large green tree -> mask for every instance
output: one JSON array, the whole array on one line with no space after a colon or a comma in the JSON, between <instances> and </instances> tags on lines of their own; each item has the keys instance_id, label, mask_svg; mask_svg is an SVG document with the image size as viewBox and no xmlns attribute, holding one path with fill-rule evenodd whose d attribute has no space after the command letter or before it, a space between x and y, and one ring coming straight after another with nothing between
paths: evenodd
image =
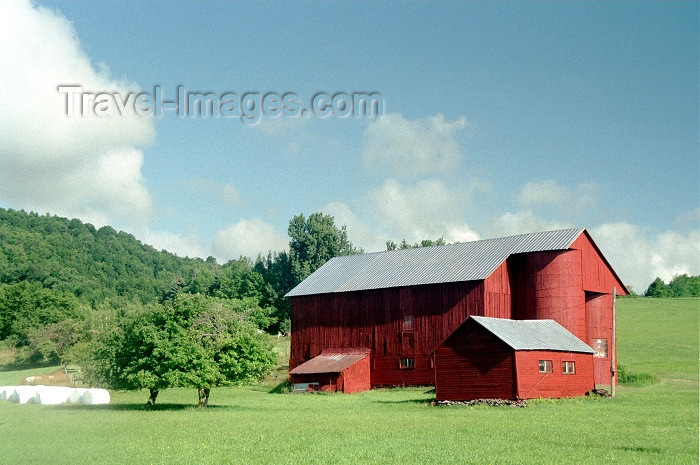
<instances>
[{"instance_id":1,"label":"large green tree","mask_svg":"<svg viewBox=\"0 0 700 465\"><path fill-rule=\"evenodd\" d=\"M110 388L131 390L148 389L150 393L147 405L154 405L160 390L176 387L190 387L198 389L200 407L207 405L211 387L247 383L258 379L274 367L277 359L266 335L258 333L256 326L249 321L246 314L226 300L201 295L182 293L161 304L151 304L136 314L123 318L115 329L97 344L93 356L93 363L88 369L87 377L90 381Z\"/></svg>"},{"instance_id":2,"label":"large green tree","mask_svg":"<svg viewBox=\"0 0 700 465\"><path fill-rule=\"evenodd\" d=\"M361 249L356 249L348 238L347 231L345 225L339 228L335 225L333 216L318 212L312 214L306 219L303 214L295 216L290 222L288 232L290 239L290 252L291 270L295 283L299 283L327 261L336 256L349 255L361 252Z\"/></svg>"}]
</instances>

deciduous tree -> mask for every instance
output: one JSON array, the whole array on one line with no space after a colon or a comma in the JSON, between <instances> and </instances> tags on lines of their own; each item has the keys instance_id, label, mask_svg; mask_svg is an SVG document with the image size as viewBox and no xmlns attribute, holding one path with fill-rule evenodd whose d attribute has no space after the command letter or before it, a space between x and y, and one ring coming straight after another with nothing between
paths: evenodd
<instances>
[{"instance_id":1,"label":"deciduous tree","mask_svg":"<svg viewBox=\"0 0 700 465\"><path fill-rule=\"evenodd\" d=\"M94 363L88 371L88 379L111 388L128 390L149 389L150 395L147 404L153 406L160 391L167 388L180 387L197 388L200 407L207 405L211 387L244 383L259 379L275 365L276 357L264 334L258 334L255 326L246 318L246 314L238 311L224 299L182 293L162 304L151 304L142 312L122 320L112 334L97 345L93 355Z\"/></svg>"}]
</instances>

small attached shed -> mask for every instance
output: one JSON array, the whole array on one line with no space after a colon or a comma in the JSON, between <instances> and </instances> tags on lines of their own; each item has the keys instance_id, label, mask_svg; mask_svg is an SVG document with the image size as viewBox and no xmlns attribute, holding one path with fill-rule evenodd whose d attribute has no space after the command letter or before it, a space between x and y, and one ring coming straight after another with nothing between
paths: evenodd
<instances>
[{"instance_id":1,"label":"small attached shed","mask_svg":"<svg viewBox=\"0 0 700 465\"><path fill-rule=\"evenodd\" d=\"M436 400L471 400L483 398L517 399L570 397L583 395L594 388L594 350L553 320L516 320L471 316L434 351Z\"/></svg>"},{"instance_id":2,"label":"small attached shed","mask_svg":"<svg viewBox=\"0 0 700 465\"><path fill-rule=\"evenodd\" d=\"M298 366L290 371L290 381L293 385L295 391L318 391L351 393L364 391L370 389L370 350L363 348L357 349L326 349L321 354Z\"/></svg>"}]
</instances>

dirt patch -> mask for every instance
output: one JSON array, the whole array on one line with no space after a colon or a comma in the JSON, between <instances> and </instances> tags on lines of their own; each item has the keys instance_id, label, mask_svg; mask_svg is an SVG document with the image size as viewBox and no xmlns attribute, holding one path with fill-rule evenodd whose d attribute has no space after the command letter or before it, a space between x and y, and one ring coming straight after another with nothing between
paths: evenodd
<instances>
[{"instance_id":1,"label":"dirt patch","mask_svg":"<svg viewBox=\"0 0 700 465\"><path fill-rule=\"evenodd\" d=\"M22 379L20 384L25 385L34 385L57 386L66 386L71 387L74 385L71 380L70 377L61 370L59 370L53 373L41 375L29 376Z\"/></svg>"}]
</instances>

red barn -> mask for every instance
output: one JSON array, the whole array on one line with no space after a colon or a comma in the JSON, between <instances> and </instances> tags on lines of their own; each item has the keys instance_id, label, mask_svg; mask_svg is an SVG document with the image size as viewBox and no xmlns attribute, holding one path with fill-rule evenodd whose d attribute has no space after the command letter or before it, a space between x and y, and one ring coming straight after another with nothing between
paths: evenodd
<instances>
[{"instance_id":1,"label":"red barn","mask_svg":"<svg viewBox=\"0 0 700 465\"><path fill-rule=\"evenodd\" d=\"M405 385L433 385L435 377L432 355L434 350L472 315L519 320L553 319L578 338L597 350L594 365L596 383L609 385L611 344L611 312L613 287L621 296L627 293L625 287L585 229L568 229L439 246L338 257L331 259L286 295L292 299L290 369L294 368L318 356L326 349L368 349L370 353L370 386Z\"/></svg>"},{"instance_id":2,"label":"red barn","mask_svg":"<svg viewBox=\"0 0 700 465\"><path fill-rule=\"evenodd\" d=\"M515 320L472 316L437 348L434 355L436 400L471 400L483 398L522 399L554 397L569 397L582 395L594 388L593 349L553 320Z\"/></svg>"}]
</instances>

